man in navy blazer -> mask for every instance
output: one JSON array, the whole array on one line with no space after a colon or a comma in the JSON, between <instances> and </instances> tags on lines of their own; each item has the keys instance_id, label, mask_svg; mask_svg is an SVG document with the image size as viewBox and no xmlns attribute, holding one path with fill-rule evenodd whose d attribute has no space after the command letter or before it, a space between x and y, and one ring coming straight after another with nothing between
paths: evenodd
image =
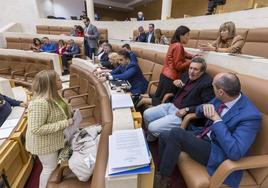
<instances>
[{"instance_id":1,"label":"man in navy blazer","mask_svg":"<svg viewBox=\"0 0 268 188\"><path fill-rule=\"evenodd\" d=\"M215 96L216 96L210 103L201 105L195 110L198 117L206 117L208 120L203 129L198 132L187 131L179 128L175 128L160 135L159 153L160 157L159 160L160 162L158 171L155 177L154 188L166 187L170 187L170 176L176 164L178 157L182 151L186 152L194 160L206 166L210 176L212 176L221 163L227 159L234 160L238 160L246 154L255 139L256 135L260 128L261 122L261 115L258 109L250 101L246 96L242 94L240 90L241 88L240 82L237 76L231 73L218 73L213 80L213 85ZM239 186L242 175L242 171L235 171L228 176L223 183L235 188Z\"/></svg>"},{"instance_id":2,"label":"man in navy blazer","mask_svg":"<svg viewBox=\"0 0 268 188\"><path fill-rule=\"evenodd\" d=\"M135 95L138 94L142 94L146 92L148 86L148 82L143 75L141 70L137 62L133 60L132 60L130 55L127 51L123 50L122 50L118 52L119 57L118 60L120 65L110 73L111 75L107 77L110 80L126 80L131 84L131 88L130 89L131 93Z\"/></svg>"}]
</instances>

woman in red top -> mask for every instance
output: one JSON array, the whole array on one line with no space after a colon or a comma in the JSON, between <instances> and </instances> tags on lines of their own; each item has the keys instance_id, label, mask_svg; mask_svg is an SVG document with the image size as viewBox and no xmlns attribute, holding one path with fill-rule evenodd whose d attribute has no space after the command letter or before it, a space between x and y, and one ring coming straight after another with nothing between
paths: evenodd
<instances>
[{"instance_id":1,"label":"woman in red top","mask_svg":"<svg viewBox=\"0 0 268 188\"><path fill-rule=\"evenodd\" d=\"M163 67L162 72L160 76L159 83L155 94L152 98L152 103L154 106L160 104L163 98L166 93L175 93L177 90L177 88L173 83L174 80L179 79L182 73L187 70L190 64L190 60L186 60L193 58L192 54L187 53L184 49L183 44L187 44L189 39L190 29L185 26L181 26L176 29L176 30L171 40L168 51L167 52Z\"/></svg>"},{"instance_id":2,"label":"woman in red top","mask_svg":"<svg viewBox=\"0 0 268 188\"><path fill-rule=\"evenodd\" d=\"M66 49L66 45L64 41L61 39L58 41L57 49L56 53L60 55L64 55L62 54L64 53Z\"/></svg>"},{"instance_id":3,"label":"woman in red top","mask_svg":"<svg viewBox=\"0 0 268 188\"><path fill-rule=\"evenodd\" d=\"M78 25L75 30L75 36L78 37L84 37L84 30L82 26Z\"/></svg>"}]
</instances>

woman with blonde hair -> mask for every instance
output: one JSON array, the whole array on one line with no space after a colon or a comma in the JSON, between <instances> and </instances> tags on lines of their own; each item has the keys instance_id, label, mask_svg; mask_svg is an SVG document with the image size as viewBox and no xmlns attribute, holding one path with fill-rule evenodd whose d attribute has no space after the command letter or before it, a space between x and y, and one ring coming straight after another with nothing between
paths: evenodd
<instances>
[{"instance_id":1,"label":"woman with blonde hair","mask_svg":"<svg viewBox=\"0 0 268 188\"><path fill-rule=\"evenodd\" d=\"M211 44L199 44L199 48L202 50L207 51L213 51L227 53L241 53L241 51L243 47L245 42L243 37L239 35L236 35L236 28L234 23L232 22L226 22L222 24L219 29L219 35L217 39Z\"/></svg>"},{"instance_id":2,"label":"woman with blonde hair","mask_svg":"<svg viewBox=\"0 0 268 188\"><path fill-rule=\"evenodd\" d=\"M71 117L71 112L68 105L58 93L58 90L62 89L61 82L60 78L55 71L51 70L43 70L36 75L33 84L32 88L33 92L33 98L29 105L28 110L28 125L26 133L26 149L33 154L38 156L42 164L43 168L42 172L40 176L39 188L45 188L49 177L57 165L57 159L59 150L64 147L64 135L63 130L74 122Z\"/></svg>"},{"instance_id":3,"label":"woman with blonde hair","mask_svg":"<svg viewBox=\"0 0 268 188\"><path fill-rule=\"evenodd\" d=\"M159 29L155 29L154 32L155 39L155 43L158 44L169 45L169 41L165 35L163 35L161 30Z\"/></svg>"}]
</instances>

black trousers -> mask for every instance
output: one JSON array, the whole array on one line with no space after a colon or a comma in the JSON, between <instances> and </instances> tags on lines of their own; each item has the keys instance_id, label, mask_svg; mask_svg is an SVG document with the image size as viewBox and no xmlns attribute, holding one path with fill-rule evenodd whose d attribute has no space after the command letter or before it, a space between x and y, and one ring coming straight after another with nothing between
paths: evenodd
<instances>
[{"instance_id":1,"label":"black trousers","mask_svg":"<svg viewBox=\"0 0 268 188\"><path fill-rule=\"evenodd\" d=\"M208 161L210 152L210 148L211 146L210 141L206 141L202 139L197 138L194 134L193 132L184 130L185 129L178 128L174 128L169 131L160 134L159 141L159 161L158 172L163 176L171 176L177 162L177 160L182 150L183 151L187 153L187 154L191 156L191 158L200 163L203 165L206 165Z\"/></svg>"},{"instance_id":2,"label":"black trousers","mask_svg":"<svg viewBox=\"0 0 268 188\"><path fill-rule=\"evenodd\" d=\"M68 61L72 59L74 57L71 55L63 54L62 57L62 63L64 67L64 69L67 69L68 71L69 67Z\"/></svg>"},{"instance_id":3,"label":"black trousers","mask_svg":"<svg viewBox=\"0 0 268 188\"><path fill-rule=\"evenodd\" d=\"M157 106L157 105L161 104L163 97L168 93L172 93L176 94L177 89L178 89L173 83L174 80L171 79L167 77L161 73L160 76L160 77L156 92L155 93L152 97L152 104L153 106Z\"/></svg>"}]
</instances>

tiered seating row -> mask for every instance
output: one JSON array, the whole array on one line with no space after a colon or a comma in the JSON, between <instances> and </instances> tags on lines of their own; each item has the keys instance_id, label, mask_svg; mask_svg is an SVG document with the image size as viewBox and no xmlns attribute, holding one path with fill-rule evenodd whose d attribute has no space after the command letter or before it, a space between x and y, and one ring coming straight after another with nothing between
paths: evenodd
<instances>
[{"instance_id":1,"label":"tiered seating row","mask_svg":"<svg viewBox=\"0 0 268 188\"><path fill-rule=\"evenodd\" d=\"M260 28L246 29L238 28L237 30L237 34L241 35L245 40L245 44L242 50L243 55L244 54L258 56L268 58L268 53L266 49L268 48L268 28ZM193 48L198 48L198 45L202 43L212 42L215 41L218 35L218 30L192 30L190 33L190 39L187 45L185 45L186 47ZM163 30L162 32L170 41L175 31L173 30ZM137 29L133 33L133 38L135 39L138 33Z\"/></svg>"},{"instance_id":2,"label":"tiered seating row","mask_svg":"<svg viewBox=\"0 0 268 188\"><path fill-rule=\"evenodd\" d=\"M17 85L21 85L25 87L30 88L31 87L31 83L35 75L42 70L52 70L54 69L52 60L48 60L40 58L32 57L23 57L18 55L14 55L6 54L8 55L0 54L0 66L1 64L0 72L0 76L6 78L10 79L16 83Z\"/></svg>"},{"instance_id":3,"label":"tiered seating row","mask_svg":"<svg viewBox=\"0 0 268 188\"><path fill-rule=\"evenodd\" d=\"M70 33L73 28L74 27L62 26L57 26L41 25L36 25L36 30L38 34L42 34L59 35L64 34L66 35L70 35ZM98 28L98 30L100 34L100 39L101 41L105 40L108 40L108 29Z\"/></svg>"}]
</instances>

